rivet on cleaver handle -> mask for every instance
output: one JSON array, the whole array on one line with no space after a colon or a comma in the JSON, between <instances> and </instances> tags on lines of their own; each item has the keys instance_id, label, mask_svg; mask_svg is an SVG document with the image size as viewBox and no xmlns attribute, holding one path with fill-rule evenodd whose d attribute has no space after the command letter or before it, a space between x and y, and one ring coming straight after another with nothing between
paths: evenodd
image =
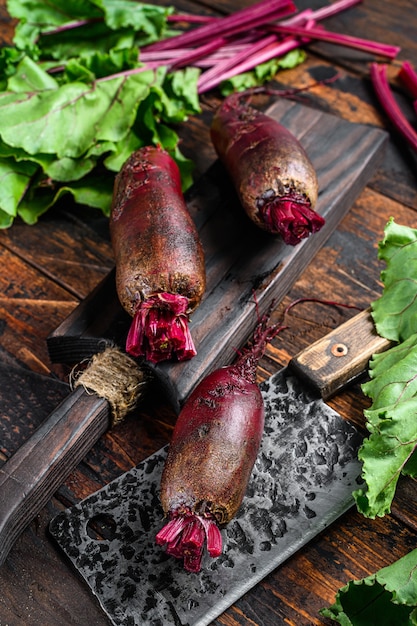
<instances>
[{"instance_id":1,"label":"rivet on cleaver handle","mask_svg":"<svg viewBox=\"0 0 417 626\"><path fill-rule=\"evenodd\" d=\"M303 350L290 361L290 367L299 378L307 381L309 385L315 389L324 400L328 399L356 380L366 371L369 360L372 355L386 350L392 343L377 334L371 314L370 309L366 309Z\"/></svg>"}]
</instances>

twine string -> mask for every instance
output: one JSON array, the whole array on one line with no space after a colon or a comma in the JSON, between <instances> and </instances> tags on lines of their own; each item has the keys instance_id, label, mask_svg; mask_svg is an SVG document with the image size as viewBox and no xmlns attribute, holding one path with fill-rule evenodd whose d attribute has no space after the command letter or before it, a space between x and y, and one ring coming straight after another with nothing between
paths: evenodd
<instances>
[{"instance_id":1,"label":"twine string","mask_svg":"<svg viewBox=\"0 0 417 626\"><path fill-rule=\"evenodd\" d=\"M94 355L85 370L71 376L71 384L73 388L82 386L86 392L93 392L107 400L110 404L112 417L112 427L120 423L129 412L134 409L143 394L149 378L145 372L138 365L135 360L115 346L107 346L103 351Z\"/></svg>"}]
</instances>

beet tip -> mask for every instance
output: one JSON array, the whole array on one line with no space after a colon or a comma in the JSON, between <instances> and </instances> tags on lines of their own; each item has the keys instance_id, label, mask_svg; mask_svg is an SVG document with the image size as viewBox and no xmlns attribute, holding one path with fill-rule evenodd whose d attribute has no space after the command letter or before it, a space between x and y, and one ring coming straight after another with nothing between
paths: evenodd
<instances>
[{"instance_id":1,"label":"beet tip","mask_svg":"<svg viewBox=\"0 0 417 626\"><path fill-rule=\"evenodd\" d=\"M190 301L185 296L164 292L153 295L145 301L139 303L130 326L126 341L126 350L128 354L137 357L142 356L149 361L156 363L163 360L176 358L179 362L196 356L196 350L189 330L187 310Z\"/></svg>"},{"instance_id":2,"label":"beet tip","mask_svg":"<svg viewBox=\"0 0 417 626\"><path fill-rule=\"evenodd\" d=\"M220 531L214 518L210 515L206 516L198 515L189 511L185 513L174 513L168 523L160 530L156 536L156 541L157 545L166 546L166 553L171 556L178 559L183 559L184 570L198 574L201 568L201 563L205 545L210 556L214 558L220 556L222 552L222 539Z\"/></svg>"},{"instance_id":3,"label":"beet tip","mask_svg":"<svg viewBox=\"0 0 417 626\"><path fill-rule=\"evenodd\" d=\"M275 196L275 192L265 199L265 195L257 198L257 206L261 219L266 226L268 231L279 234L287 245L295 246L301 242L302 240L319 231L325 223L324 218L312 209L309 202L301 198L300 200L289 197L285 197Z\"/></svg>"}]
</instances>

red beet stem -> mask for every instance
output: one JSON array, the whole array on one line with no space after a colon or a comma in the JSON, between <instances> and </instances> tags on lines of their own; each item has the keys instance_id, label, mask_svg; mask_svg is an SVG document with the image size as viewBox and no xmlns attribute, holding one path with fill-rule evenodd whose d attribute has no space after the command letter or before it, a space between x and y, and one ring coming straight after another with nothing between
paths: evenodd
<instances>
[{"instance_id":1,"label":"red beet stem","mask_svg":"<svg viewBox=\"0 0 417 626\"><path fill-rule=\"evenodd\" d=\"M269 312L261 317L257 326L254 332L252 344L241 351L236 362L229 367L237 372L241 377L250 382L256 382L256 371L259 361L262 357L265 351L267 344L286 327L278 325L269 326Z\"/></svg>"},{"instance_id":2,"label":"red beet stem","mask_svg":"<svg viewBox=\"0 0 417 626\"><path fill-rule=\"evenodd\" d=\"M223 35L233 35L276 19L291 12L295 12L296 8L291 0L262 0L254 5L239 10L232 14L225 17L203 25L185 33L160 41L156 42L145 47L144 50L161 50L186 46L199 45L215 37Z\"/></svg>"},{"instance_id":3,"label":"red beet stem","mask_svg":"<svg viewBox=\"0 0 417 626\"><path fill-rule=\"evenodd\" d=\"M307 28L301 26L289 24L278 24L269 29L281 33L293 35L301 37L307 37L311 39L320 40L348 47L393 59L397 56L400 51L400 47L342 34L328 31L323 28L315 28L311 27Z\"/></svg>"},{"instance_id":4,"label":"red beet stem","mask_svg":"<svg viewBox=\"0 0 417 626\"><path fill-rule=\"evenodd\" d=\"M401 66L398 77L408 90L414 100L417 100L417 73L412 64L408 61L404 61Z\"/></svg>"},{"instance_id":5,"label":"red beet stem","mask_svg":"<svg viewBox=\"0 0 417 626\"><path fill-rule=\"evenodd\" d=\"M387 66L383 64L372 63L370 71L372 84L378 99L386 114L395 128L408 142L414 151L417 152L417 133L413 126L408 121L396 100L390 87L387 76Z\"/></svg>"},{"instance_id":6,"label":"red beet stem","mask_svg":"<svg viewBox=\"0 0 417 626\"><path fill-rule=\"evenodd\" d=\"M220 555L222 551L222 539L220 531L216 523L212 517L206 517L189 512L182 515L174 514L168 523L160 530L156 536L156 541L157 545L165 546L167 554L178 559L183 559L183 565L185 570L196 573L200 571L202 558L205 544L206 542L208 554L212 557L216 557Z\"/></svg>"},{"instance_id":7,"label":"red beet stem","mask_svg":"<svg viewBox=\"0 0 417 626\"><path fill-rule=\"evenodd\" d=\"M137 357L142 356L149 361L155 363L168 359L186 360L196 355L196 351L188 325L188 317L186 313L189 303L186 297L176 294L161 292L140 303L133 318L126 341L126 351L133 356Z\"/></svg>"},{"instance_id":8,"label":"red beet stem","mask_svg":"<svg viewBox=\"0 0 417 626\"><path fill-rule=\"evenodd\" d=\"M269 225L272 231L278 231L287 245L296 245L303 239L320 230L325 222L323 217L310 208L310 204L302 199L299 201L289 197L276 197L269 201L264 202L260 207L258 201L258 207L265 223Z\"/></svg>"},{"instance_id":9,"label":"red beet stem","mask_svg":"<svg viewBox=\"0 0 417 626\"><path fill-rule=\"evenodd\" d=\"M300 304L308 302L316 303L328 306L340 307L345 308L354 309L362 311L364 307L360 307L356 305L352 305L331 300L326 300L318 298L312 298L307 297L303 298L300 298L293 301L285 308L284 312L284 316L288 314L294 307Z\"/></svg>"}]
</instances>

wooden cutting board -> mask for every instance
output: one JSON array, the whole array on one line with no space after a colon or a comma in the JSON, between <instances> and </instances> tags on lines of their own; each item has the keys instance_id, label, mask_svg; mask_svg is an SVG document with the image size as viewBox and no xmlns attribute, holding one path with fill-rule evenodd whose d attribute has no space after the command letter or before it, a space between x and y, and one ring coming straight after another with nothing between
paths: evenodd
<instances>
[{"instance_id":1,"label":"wooden cutting board","mask_svg":"<svg viewBox=\"0 0 417 626\"><path fill-rule=\"evenodd\" d=\"M289 100L279 100L267 111L300 140L316 169L319 182L319 196L316 209L326 220L325 227L295 247L285 245L281 238L262 231L251 222L240 206L231 182L218 160L187 194L187 205L197 225L205 252L207 275L207 289L201 304L191 317L190 329L199 354L188 362L159 364L153 368L177 411L193 388L210 370L232 361L238 349L246 342L256 324L257 314L265 312L273 300L277 305L337 226L373 174L381 156L387 134L380 129L353 123ZM124 344L130 319L122 310L118 301L112 272L74 311L47 340L51 359L56 362L77 362L104 348L102 337Z\"/></svg>"}]
</instances>

